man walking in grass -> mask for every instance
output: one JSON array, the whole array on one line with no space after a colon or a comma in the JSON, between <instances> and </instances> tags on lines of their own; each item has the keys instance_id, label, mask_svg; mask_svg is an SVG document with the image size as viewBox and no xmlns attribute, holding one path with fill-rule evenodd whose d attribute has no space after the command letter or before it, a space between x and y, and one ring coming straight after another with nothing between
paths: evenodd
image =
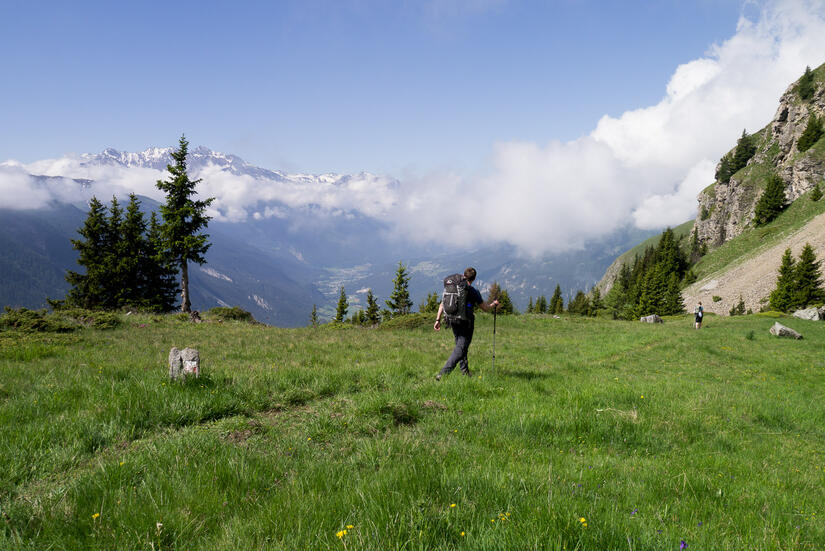
<instances>
[{"instance_id":1,"label":"man walking in grass","mask_svg":"<svg viewBox=\"0 0 825 551\"><path fill-rule=\"evenodd\" d=\"M489 304L485 304L479 291L472 286L477 274L475 268L469 267L464 271L463 281L456 281L455 284L461 297L458 301L459 307L464 308L463 312L449 316L445 314L445 301L440 302L434 326L435 331L441 330L441 319L443 313L454 333L455 341L455 347L442 369L436 376L436 380L440 380L442 376L451 373L458 363L463 374L469 376L471 375L468 362L468 350L474 333L474 310L476 306L487 312L498 306L499 302L495 300ZM455 276L450 276L445 282L445 289L449 280ZM455 279L461 280L461 275L457 273Z\"/></svg>"},{"instance_id":2,"label":"man walking in grass","mask_svg":"<svg viewBox=\"0 0 825 551\"><path fill-rule=\"evenodd\" d=\"M701 301L699 301L697 306L694 309L694 325L695 329L700 329L702 324L703 316L703 307Z\"/></svg>"}]
</instances>

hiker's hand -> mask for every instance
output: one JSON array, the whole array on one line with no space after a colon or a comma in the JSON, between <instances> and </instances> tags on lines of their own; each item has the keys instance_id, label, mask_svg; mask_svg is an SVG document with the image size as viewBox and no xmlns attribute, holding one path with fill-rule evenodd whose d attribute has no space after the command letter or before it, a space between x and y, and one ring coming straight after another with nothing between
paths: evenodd
<instances>
[{"instance_id":1,"label":"hiker's hand","mask_svg":"<svg viewBox=\"0 0 825 551\"><path fill-rule=\"evenodd\" d=\"M441 323L439 319L437 319L434 324L434 326L433 326L435 331L439 331L441 327Z\"/></svg>"}]
</instances>

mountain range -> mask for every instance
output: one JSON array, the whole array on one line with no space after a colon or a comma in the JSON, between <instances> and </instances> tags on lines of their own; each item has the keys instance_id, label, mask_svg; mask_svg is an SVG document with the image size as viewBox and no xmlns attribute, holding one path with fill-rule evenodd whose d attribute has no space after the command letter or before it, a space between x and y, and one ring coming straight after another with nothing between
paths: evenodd
<instances>
[{"instance_id":1,"label":"mountain range","mask_svg":"<svg viewBox=\"0 0 825 551\"><path fill-rule=\"evenodd\" d=\"M240 306L265 323L281 326L304 326L315 304L322 319L332 317L341 285L346 289L352 312L365 306L366 290L371 288L382 304L392 290L392 282L399 260L409 268L411 296L417 306L430 292L440 291L442 278L472 264L479 270L478 286L484 291L494 280L507 290L517 307L523 309L530 297L551 294L558 283L566 297L593 286L616 256L653 233L629 227L574 251L528 258L506 243L469 249L453 245L447 235L442 242L420 242L413 236L399 236L382 217L371 215L370 204L386 201L397 181L369 174L291 174L254 166L236 156L198 147L191 149L187 160L191 177L203 179L201 193L222 195L207 231L211 245L205 265L190 267L193 308L206 309L219 305ZM76 255L70 243L85 218L89 199L94 195L106 203L114 194L121 198L131 191L137 193L145 210L156 210L161 199L153 183L166 177L172 149L152 147L140 152L126 152L108 148L99 153L23 165L13 162L0 163L0 175L12 173L22 181L21 192L42 198L39 204L0 209L3 222L0 237L0 305L36 308L45 306L47 298L62 298L69 287L63 278L67 269L77 269Z\"/></svg>"}]
</instances>

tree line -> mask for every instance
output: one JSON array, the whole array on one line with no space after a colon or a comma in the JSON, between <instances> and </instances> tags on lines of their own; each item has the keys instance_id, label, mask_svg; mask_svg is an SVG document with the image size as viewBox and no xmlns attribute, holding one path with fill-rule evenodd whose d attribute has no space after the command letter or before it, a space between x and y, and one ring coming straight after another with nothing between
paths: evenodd
<instances>
[{"instance_id":1,"label":"tree line","mask_svg":"<svg viewBox=\"0 0 825 551\"><path fill-rule=\"evenodd\" d=\"M157 181L156 187L166 193L166 202L160 206L161 222L153 211L147 221L136 196L131 193L125 212L114 196L108 209L94 195L90 201L90 208L83 225L78 231L80 238L71 240L72 245L78 252L78 263L84 271L67 271L66 279L71 287L63 301L49 301L53 307L79 307L89 309L115 309L125 307L135 307L158 312L175 310L175 295L180 291L182 312L191 312L191 304L188 271L188 262L203 264L210 245L207 234L202 233L210 219L204 212L214 199L195 200L195 186L202 180L190 180L187 170L188 141L181 135L178 148L171 153L173 164L167 165L169 179Z\"/></svg>"}]
</instances>

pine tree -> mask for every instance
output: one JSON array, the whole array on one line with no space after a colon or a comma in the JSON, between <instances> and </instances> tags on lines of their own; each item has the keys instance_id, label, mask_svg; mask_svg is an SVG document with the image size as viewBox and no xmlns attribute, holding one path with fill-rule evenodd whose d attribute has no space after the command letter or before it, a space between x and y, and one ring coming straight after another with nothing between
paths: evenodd
<instances>
[{"instance_id":1,"label":"pine tree","mask_svg":"<svg viewBox=\"0 0 825 551\"><path fill-rule=\"evenodd\" d=\"M550 300L548 310L550 314L559 314L563 313L564 308L562 296L559 284L558 283Z\"/></svg>"},{"instance_id":2,"label":"pine tree","mask_svg":"<svg viewBox=\"0 0 825 551\"><path fill-rule=\"evenodd\" d=\"M497 309L497 314L515 314L517 313L506 289L501 291L498 298L499 302Z\"/></svg>"},{"instance_id":3,"label":"pine tree","mask_svg":"<svg viewBox=\"0 0 825 551\"><path fill-rule=\"evenodd\" d=\"M790 248L784 251L781 263L779 268L776 288L770 293L770 307L774 310L785 312L792 307L794 299L794 287L796 283L796 266Z\"/></svg>"},{"instance_id":4,"label":"pine tree","mask_svg":"<svg viewBox=\"0 0 825 551\"><path fill-rule=\"evenodd\" d=\"M108 274L106 268L107 245L106 241L108 229L105 207L96 197L92 197L89 206L89 211L83 226L77 231L82 239L71 240L72 245L79 253L77 263L85 269L85 273L67 271L66 280L71 286L66 298L66 305L91 309L102 308L106 299Z\"/></svg>"},{"instance_id":5,"label":"pine tree","mask_svg":"<svg viewBox=\"0 0 825 551\"><path fill-rule=\"evenodd\" d=\"M532 314L534 309L533 299L532 296L528 298L530 299L529 300L528 305L526 311L527 314Z\"/></svg>"},{"instance_id":6,"label":"pine tree","mask_svg":"<svg viewBox=\"0 0 825 551\"><path fill-rule=\"evenodd\" d=\"M817 260L812 246L807 242L801 252L795 271L796 279L796 283L793 295L792 308L804 308L807 306L825 301L825 290L823 292L820 268L820 264Z\"/></svg>"},{"instance_id":7,"label":"pine tree","mask_svg":"<svg viewBox=\"0 0 825 551\"><path fill-rule=\"evenodd\" d=\"M537 300L534 309L534 313L544 314L548 313L548 303L546 297L542 294Z\"/></svg>"},{"instance_id":8,"label":"pine tree","mask_svg":"<svg viewBox=\"0 0 825 551\"><path fill-rule=\"evenodd\" d=\"M774 174L769 179L765 190L760 197L756 205L754 215L754 222L756 226L763 226L774 220L782 211L784 207L786 199L784 190L785 186L783 181L779 176Z\"/></svg>"},{"instance_id":9,"label":"pine tree","mask_svg":"<svg viewBox=\"0 0 825 551\"><path fill-rule=\"evenodd\" d=\"M668 280L664 302L664 306L663 311L665 315L670 315L679 314L684 311L683 298L681 294L678 276L674 272L668 275Z\"/></svg>"},{"instance_id":10,"label":"pine tree","mask_svg":"<svg viewBox=\"0 0 825 551\"><path fill-rule=\"evenodd\" d=\"M488 292L487 298L487 302L490 303L495 300L499 300L502 292L499 284L494 281L490 286ZM496 313L501 313L501 305L500 303L496 310Z\"/></svg>"},{"instance_id":11,"label":"pine tree","mask_svg":"<svg viewBox=\"0 0 825 551\"><path fill-rule=\"evenodd\" d=\"M141 303L155 312L168 312L174 310L178 284L177 277L178 273L174 266L169 262L167 252L164 248L161 228L155 212L151 212L146 238L144 242L145 248L141 271Z\"/></svg>"},{"instance_id":12,"label":"pine tree","mask_svg":"<svg viewBox=\"0 0 825 551\"><path fill-rule=\"evenodd\" d=\"M369 289L367 295L367 305L366 318L370 325L377 325L381 320L379 309L376 299L371 289Z\"/></svg>"},{"instance_id":13,"label":"pine tree","mask_svg":"<svg viewBox=\"0 0 825 551\"><path fill-rule=\"evenodd\" d=\"M410 299L408 287L410 278L406 271L406 268L400 260L394 280L394 289L389 299L385 301L386 306L392 311L393 316L397 316L409 314L413 305L412 299Z\"/></svg>"},{"instance_id":14,"label":"pine tree","mask_svg":"<svg viewBox=\"0 0 825 551\"><path fill-rule=\"evenodd\" d=\"M726 184L730 182L730 179L733 173L732 169L733 165L733 160L730 153L726 153L721 159L716 171L715 178L717 181Z\"/></svg>"},{"instance_id":15,"label":"pine tree","mask_svg":"<svg viewBox=\"0 0 825 551\"><path fill-rule=\"evenodd\" d=\"M578 290L576 294L573 299L569 301L568 308L568 312L577 314L582 315L587 315L589 308L589 301L587 297L583 291Z\"/></svg>"},{"instance_id":16,"label":"pine tree","mask_svg":"<svg viewBox=\"0 0 825 551\"><path fill-rule=\"evenodd\" d=\"M147 246L144 235L147 229L144 216L140 209L140 203L136 196L133 192L129 197L124 219L120 229L120 239L119 246L116 250L121 289L118 306L144 306L143 297L143 288L145 284L143 280L143 271Z\"/></svg>"},{"instance_id":17,"label":"pine tree","mask_svg":"<svg viewBox=\"0 0 825 551\"><path fill-rule=\"evenodd\" d=\"M807 66L806 69L797 86L797 92L802 100L807 100L814 96L815 89L814 76L809 66Z\"/></svg>"},{"instance_id":18,"label":"pine tree","mask_svg":"<svg viewBox=\"0 0 825 551\"><path fill-rule=\"evenodd\" d=\"M157 187L166 193L166 202L159 208L164 221L162 226L165 245L175 263L180 267L181 279L181 311L191 312L188 266L189 261L199 264L205 263L205 254L211 245L207 241L208 235L200 232L207 227L210 218L204 212L214 199L197 200L193 198L196 193L195 187L201 180L190 180L187 171L188 141L181 135L178 148L171 153L174 165L167 165L167 170L170 174L169 180L157 180Z\"/></svg>"},{"instance_id":19,"label":"pine tree","mask_svg":"<svg viewBox=\"0 0 825 551\"><path fill-rule=\"evenodd\" d=\"M106 296L103 307L107 309L116 309L123 303L123 297L126 274L126 260L122 255L122 239L123 209L114 195L109 208L105 241L106 245L105 268L108 274L106 285Z\"/></svg>"},{"instance_id":20,"label":"pine tree","mask_svg":"<svg viewBox=\"0 0 825 551\"><path fill-rule=\"evenodd\" d=\"M318 325L318 321L317 308L316 304L313 304L313 306L310 317L310 326L313 327L317 327Z\"/></svg>"},{"instance_id":21,"label":"pine tree","mask_svg":"<svg viewBox=\"0 0 825 551\"><path fill-rule=\"evenodd\" d=\"M753 136L748 134L744 129L742 135L739 139L735 150L731 168L731 175L734 174L746 166L748 162L756 153L756 145Z\"/></svg>"},{"instance_id":22,"label":"pine tree","mask_svg":"<svg viewBox=\"0 0 825 551\"><path fill-rule=\"evenodd\" d=\"M810 196L810 200L815 202L819 201L822 197L823 194L819 184L816 184L812 191L811 192Z\"/></svg>"},{"instance_id":23,"label":"pine tree","mask_svg":"<svg viewBox=\"0 0 825 551\"><path fill-rule=\"evenodd\" d=\"M590 302L591 308L591 314L595 316L598 311L604 308L604 302L602 299L600 290L597 286L592 289Z\"/></svg>"},{"instance_id":24,"label":"pine tree","mask_svg":"<svg viewBox=\"0 0 825 551\"><path fill-rule=\"evenodd\" d=\"M799 152L804 152L811 148L823 135L825 132L822 121L815 114L811 114L805 129L797 142L797 148Z\"/></svg>"},{"instance_id":25,"label":"pine tree","mask_svg":"<svg viewBox=\"0 0 825 551\"><path fill-rule=\"evenodd\" d=\"M344 287L341 285L340 290L339 299L337 305L336 313L334 321L339 323L343 323L346 319L348 308L348 302Z\"/></svg>"},{"instance_id":26,"label":"pine tree","mask_svg":"<svg viewBox=\"0 0 825 551\"><path fill-rule=\"evenodd\" d=\"M435 313L438 311L439 301L439 297L437 293L433 292L434 293L428 293L427 297L420 303L419 308L419 313Z\"/></svg>"},{"instance_id":27,"label":"pine tree","mask_svg":"<svg viewBox=\"0 0 825 551\"><path fill-rule=\"evenodd\" d=\"M740 294L739 302L734 306L730 309L729 314L730 316L743 315L745 314L745 304L743 299Z\"/></svg>"}]
</instances>

